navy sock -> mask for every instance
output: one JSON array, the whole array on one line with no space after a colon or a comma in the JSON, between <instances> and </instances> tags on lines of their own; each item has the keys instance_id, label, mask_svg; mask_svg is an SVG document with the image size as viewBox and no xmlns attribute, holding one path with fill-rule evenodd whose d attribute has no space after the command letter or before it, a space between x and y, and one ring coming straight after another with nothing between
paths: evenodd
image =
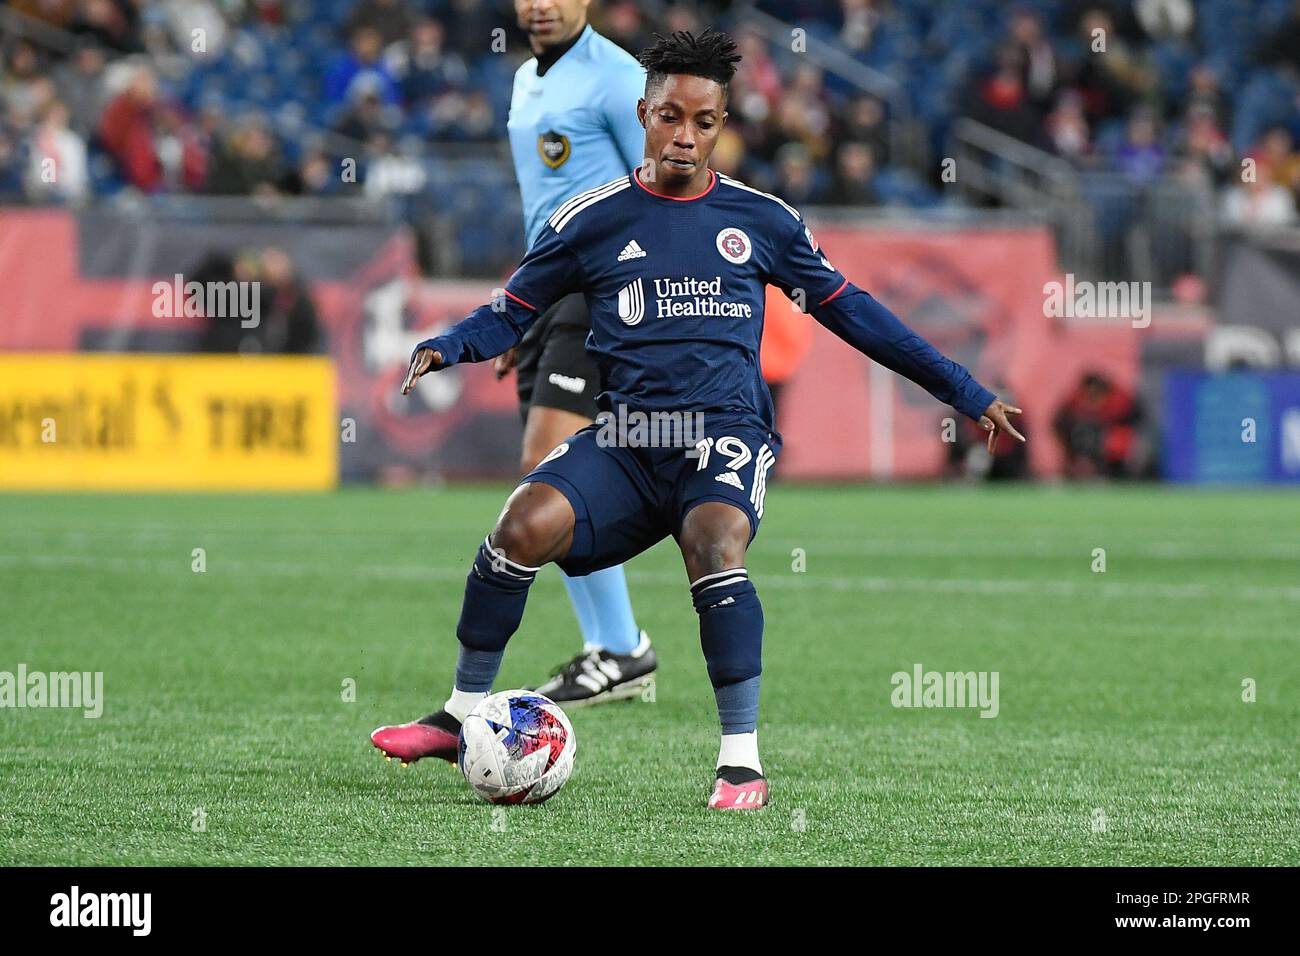
<instances>
[{"instance_id":1,"label":"navy sock","mask_svg":"<svg viewBox=\"0 0 1300 956\"><path fill-rule=\"evenodd\" d=\"M753 733L757 725L762 636L764 619L761 604L744 567L706 575L692 584L691 589L694 605L700 618L701 643L718 707L723 734Z\"/></svg>"},{"instance_id":2,"label":"navy sock","mask_svg":"<svg viewBox=\"0 0 1300 956\"><path fill-rule=\"evenodd\" d=\"M737 683L716 687L715 696L723 735L729 735L755 732L756 728L761 677L755 676Z\"/></svg>"},{"instance_id":3,"label":"navy sock","mask_svg":"<svg viewBox=\"0 0 1300 956\"><path fill-rule=\"evenodd\" d=\"M492 549L486 540L479 550L467 579L462 608L456 632L463 649L457 665L456 687L463 691L484 692L490 689L507 642L517 629L523 616L528 591L539 569L526 567L511 561Z\"/></svg>"},{"instance_id":4,"label":"navy sock","mask_svg":"<svg viewBox=\"0 0 1300 956\"><path fill-rule=\"evenodd\" d=\"M472 693L489 693L500 667L504 651L477 650L461 645L456 666L454 686L456 690Z\"/></svg>"}]
</instances>

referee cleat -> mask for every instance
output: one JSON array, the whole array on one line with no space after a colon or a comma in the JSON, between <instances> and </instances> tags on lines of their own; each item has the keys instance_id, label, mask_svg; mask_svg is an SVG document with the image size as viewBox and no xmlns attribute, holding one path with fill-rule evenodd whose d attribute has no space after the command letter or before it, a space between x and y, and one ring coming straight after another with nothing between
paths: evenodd
<instances>
[{"instance_id":1,"label":"referee cleat","mask_svg":"<svg viewBox=\"0 0 1300 956\"><path fill-rule=\"evenodd\" d=\"M630 654L617 654L602 649L584 652L556 670L549 679L534 690L561 705L578 706L639 697L653 701L657 658L644 629L636 647Z\"/></svg>"},{"instance_id":2,"label":"referee cleat","mask_svg":"<svg viewBox=\"0 0 1300 956\"><path fill-rule=\"evenodd\" d=\"M461 723L445 711L441 710L416 721L400 725L380 727L371 734L371 742L390 761L396 757L404 769L411 763L425 757L434 757L453 763L457 763L460 727Z\"/></svg>"},{"instance_id":3,"label":"referee cleat","mask_svg":"<svg viewBox=\"0 0 1300 956\"><path fill-rule=\"evenodd\" d=\"M743 767L724 766L718 768L714 788L707 805L709 809L740 810L758 809L768 804L768 784L766 779L755 770Z\"/></svg>"}]
</instances>

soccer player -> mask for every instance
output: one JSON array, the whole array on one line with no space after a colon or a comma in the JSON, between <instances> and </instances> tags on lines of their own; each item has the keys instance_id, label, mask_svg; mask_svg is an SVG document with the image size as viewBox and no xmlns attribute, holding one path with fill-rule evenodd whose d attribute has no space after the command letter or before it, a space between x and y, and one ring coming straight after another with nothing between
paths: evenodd
<instances>
[{"instance_id":1,"label":"soccer player","mask_svg":"<svg viewBox=\"0 0 1300 956\"><path fill-rule=\"evenodd\" d=\"M637 121L635 105L644 89L645 71L633 57L587 25L588 0L515 0L516 15L535 55L516 74L507 129L524 208L527 243L531 246L542 232L548 216L566 199L624 173L641 161L644 132ZM584 346L591 327L585 297L575 292L556 301L530 328L519 344L495 359L498 379L514 367L523 424L522 474L529 472L552 448L596 418L601 373ZM576 705L639 696L653 683L658 661L646 633L637 627L621 565L563 577L584 639L583 651L559 668L537 690L561 704Z\"/></svg>"},{"instance_id":2,"label":"soccer player","mask_svg":"<svg viewBox=\"0 0 1300 956\"><path fill-rule=\"evenodd\" d=\"M764 614L745 567L745 553L763 517L768 476L781 447L758 362L766 284L773 283L846 342L984 425L991 444L1002 430L1023 440L1006 416L1020 410L1006 405L836 270L796 211L779 199L709 170L708 161L726 117L728 84L739 58L728 36L706 31L698 37L681 31L642 52L648 80L636 112L645 131L644 163L630 174L575 197L556 210L499 297L414 351L403 392L425 372L492 358L512 346L555 300L582 289L592 313L591 343L607 385L600 404L616 418L589 426L555 447L511 494L493 531L480 547L468 577L457 631L460 647L452 693L441 710L420 721L375 731L375 746L406 761L433 755L454 759L456 732L468 712L490 691L508 641L519 625L532 579L550 561L575 575L624 562L671 534L683 556L722 729L710 808L757 809L769 799L756 739ZM699 417L703 427L682 447L657 447L613 426L635 413ZM622 253L634 245L646 254L632 259Z\"/></svg>"}]
</instances>

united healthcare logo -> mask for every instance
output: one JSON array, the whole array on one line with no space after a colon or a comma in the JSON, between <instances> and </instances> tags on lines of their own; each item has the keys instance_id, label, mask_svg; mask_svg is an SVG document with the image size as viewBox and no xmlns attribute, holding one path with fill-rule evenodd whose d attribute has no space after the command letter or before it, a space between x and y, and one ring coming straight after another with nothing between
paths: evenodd
<instances>
[{"instance_id":1,"label":"united healthcare logo","mask_svg":"<svg viewBox=\"0 0 1300 956\"><path fill-rule=\"evenodd\" d=\"M720 275L707 280L688 276L680 279L658 278L653 281L655 314L658 319L681 317L717 317L752 318L753 310L749 303L723 299L723 281ZM636 326L644 319L646 310L644 279L639 277L619 291L617 298L618 316L625 325Z\"/></svg>"},{"instance_id":2,"label":"united healthcare logo","mask_svg":"<svg viewBox=\"0 0 1300 956\"><path fill-rule=\"evenodd\" d=\"M617 299L618 313L620 319L626 326L637 326L644 319L645 305L643 282L642 278L638 278L619 291Z\"/></svg>"}]
</instances>

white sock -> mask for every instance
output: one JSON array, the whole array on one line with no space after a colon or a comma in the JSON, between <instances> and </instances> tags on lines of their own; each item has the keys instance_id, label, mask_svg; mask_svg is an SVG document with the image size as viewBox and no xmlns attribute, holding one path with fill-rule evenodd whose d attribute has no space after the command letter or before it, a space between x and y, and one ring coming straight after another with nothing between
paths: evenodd
<instances>
[{"instance_id":1,"label":"white sock","mask_svg":"<svg viewBox=\"0 0 1300 956\"><path fill-rule=\"evenodd\" d=\"M486 692L468 692L453 688L452 694L444 704L444 710L462 723L473 708L488 696Z\"/></svg>"},{"instance_id":2,"label":"white sock","mask_svg":"<svg viewBox=\"0 0 1300 956\"><path fill-rule=\"evenodd\" d=\"M728 766L750 768L762 775L762 769L759 759L757 743L757 736L756 732L722 735L717 767Z\"/></svg>"}]
</instances>

